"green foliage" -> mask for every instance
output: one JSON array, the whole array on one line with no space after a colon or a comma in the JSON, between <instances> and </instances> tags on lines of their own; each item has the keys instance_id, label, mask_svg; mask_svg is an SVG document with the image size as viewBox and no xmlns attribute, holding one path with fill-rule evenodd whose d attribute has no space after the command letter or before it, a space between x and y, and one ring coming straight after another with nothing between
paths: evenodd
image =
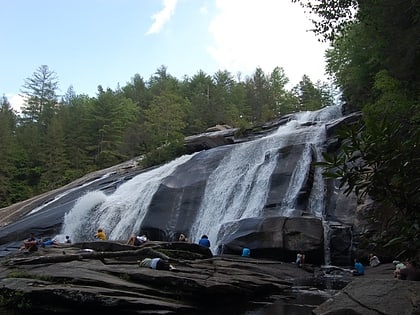
<instances>
[{"instance_id":1,"label":"green foliage","mask_svg":"<svg viewBox=\"0 0 420 315\"><path fill-rule=\"evenodd\" d=\"M22 310L26 310L26 311L30 310L32 305L31 301L27 298L23 292L1 288L0 291L0 305L3 306L8 307L12 309Z\"/></svg>"},{"instance_id":2,"label":"green foliage","mask_svg":"<svg viewBox=\"0 0 420 315\"><path fill-rule=\"evenodd\" d=\"M384 228L380 243L389 246L393 245L400 249L404 248L407 254L414 255L420 247L418 228L420 221L419 209L420 205L420 171L418 167L420 154L420 134L418 126L415 131L397 122L389 122L379 119L375 124L371 123L369 127L365 126L349 127L342 131L342 150L340 154L333 156L324 153L325 161L317 164L325 168L324 175L328 178L339 179L347 194L354 191L360 197L369 195L395 210L388 216L381 212L374 214L374 217L383 222L388 221ZM414 135L408 138L407 135Z\"/></svg>"},{"instance_id":3,"label":"green foliage","mask_svg":"<svg viewBox=\"0 0 420 315\"><path fill-rule=\"evenodd\" d=\"M11 177L14 167L13 162L11 158L14 148L13 135L16 129L16 115L12 109L10 104L5 96L0 100L0 144L1 142L0 151L0 207L5 206L11 202L10 195Z\"/></svg>"},{"instance_id":4,"label":"green foliage","mask_svg":"<svg viewBox=\"0 0 420 315\"><path fill-rule=\"evenodd\" d=\"M119 278L125 281L130 281L131 279L129 274L127 273L120 273L119 276Z\"/></svg>"},{"instance_id":5,"label":"green foliage","mask_svg":"<svg viewBox=\"0 0 420 315\"><path fill-rule=\"evenodd\" d=\"M314 25L314 32L317 34L322 36L323 40L329 41L333 41L340 32L349 24L353 21L359 5L359 1L355 0L292 0L292 2L298 2L311 14L313 14L312 21Z\"/></svg>"},{"instance_id":6,"label":"green foliage","mask_svg":"<svg viewBox=\"0 0 420 315\"><path fill-rule=\"evenodd\" d=\"M420 245L418 230L420 219L419 209L420 205L420 170L418 166L420 161L420 125L419 104L408 99L396 80L389 77L387 73L383 71L378 73L375 83L376 102L366 105L364 109L364 121L359 124L345 128L339 133L342 142L340 154L333 156L324 153L325 161L318 164L325 168L325 177L339 179L347 194L354 191L360 197L369 195L396 210L387 218L388 222L382 236L382 245L404 248L404 255L415 255ZM375 217L385 219L384 213L377 213Z\"/></svg>"},{"instance_id":7,"label":"green foliage","mask_svg":"<svg viewBox=\"0 0 420 315\"><path fill-rule=\"evenodd\" d=\"M54 71L52 71L45 65L41 65L33 75L33 76L26 79L22 92L25 97L25 104L22 110L23 123L35 123L41 126L47 126L49 121L54 116L55 107L58 102L56 92L58 89L58 78Z\"/></svg>"},{"instance_id":8,"label":"green foliage","mask_svg":"<svg viewBox=\"0 0 420 315\"><path fill-rule=\"evenodd\" d=\"M316 33L331 41L332 47L327 53L327 71L333 78L342 91L343 99L349 106L363 111L363 122L359 125L342 131L342 152L334 157L325 155L325 162L319 163L326 168L326 176L339 179L347 193L354 191L360 196L369 195L394 210L390 215L380 212L374 214L373 220L387 222L379 238L386 247L398 248L406 257L417 256L420 250L419 237L420 177L418 164L420 159L420 111L418 71L420 64L418 51L420 23L420 5L419 1L403 0L361 1L354 0L334 1L320 0L316 1L303 0L297 1L320 18L314 24Z\"/></svg>"},{"instance_id":9,"label":"green foliage","mask_svg":"<svg viewBox=\"0 0 420 315\"><path fill-rule=\"evenodd\" d=\"M154 97L149 108L145 110L145 118L146 120L144 125L146 130L150 133L150 141L149 146L155 147L159 147L167 145L172 142L175 142L183 139L182 131L185 126L184 117L182 109L182 104L183 100L175 94L169 93Z\"/></svg>"},{"instance_id":10,"label":"green foliage","mask_svg":"<svg viewBox=\"0 0 420 315\"><path fill-rule=\"evenodd\" d=\"M121 162L127 158L121 154L120 149L123 143L125 129L127 125L136 120L138 109L133 103L131 99L125 98L122 94L116 93L109 89L106 91L99 89L99 94L97 99L92 102L87 113L88 129L86 133L92 137L88 141L87 147L94 162L99 168L108 167Z\"/></svg>"},{"instance_id":11,"label":"green foliage","mask_svg":"<svg viewBox=\"0 0 420 315\"><path fill-rule=\"evenodd\" d=\"M327 86L323 85L319 82L315 85L312 82L308 76L304 75L301 80L296 87L292 88L297 100L296 108L300 111L311 111L319 109L328 106L333 105L333 101L332 94L329 90Z\"/></svg>"},{"instance_id":12,"label":"green foliage","mask_svg":"<svg viewBox=\"0 0 420 315\"><path fill-rule=\"evenodd\" d=\"M184 154L184 136L200 133L217 124L225 124L248 131L257 122L262 122L299 109L299 98L285 87L289 80L281 67L277 67L269 75L258 68L251 77L241 81L240 75L236 78L227 71L218 71L212 76L200 71L191 78L185 76L182 82L169 74L166 67L162 66L146 81L137 74L126 85L116 90L104 89L99 84L97 96L77 95L71 85L59 102L57 97L58 83L56 74L46 66L41 66L26 80L22 91L27 100L20 117L11 110L6 97L2 99L0 114L0 208L41 193L60 187L90 172L117 164L141 155L143 167L162 164ZM324 91L321 85L310 83L313 93L306 98L323 95Z\"/></svg>"},{"instance_id":13,"label":"green foliage","mask_svg":"<svg viewBox=\"0 0 420 315\"><path fill-rule=\"evenodd\" d=\"M158 165L163 164L176 158L184 154L185 154L184 143L182 142L176 142L154 149L147 153L141 161L141 166L144 168L150 167Z\"/></svg>"}]
</instances>

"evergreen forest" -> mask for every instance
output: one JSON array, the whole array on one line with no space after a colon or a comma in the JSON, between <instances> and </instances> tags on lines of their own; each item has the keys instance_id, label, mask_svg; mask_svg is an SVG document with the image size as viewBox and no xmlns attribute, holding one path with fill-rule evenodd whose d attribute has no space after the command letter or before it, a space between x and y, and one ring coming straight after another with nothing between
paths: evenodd
<instances>
[{"instance_id":1,"label":"evergreen forest","mask_svg":"<svg viewBox=\"0 0 420 315\"><path fill-rule=\"evenodd\" d=\"M42 65L25 81L22 90L25 102L19 114L14 111L4 95L1 101L0 116L0 136L2 144L0 154L0 208L62 186L90 172L112 166L139 156L142 168L165 162L184 153L184 137L204 132L208 128L219 124L246 129L284 114L302 110L313 110L333 103L331 90L326 84L312 83L308 76L303 76L302 81L290 91L285 88L288 80L282 68L276 67L271 74L266 74L258 67L254 74L243 81L236 79L227 71L220 71L211 76L199 70L192 78L185 76L182 81L170 75L165 66L161 66L147 81L137 74L124 86L113 90L99 86L96 97L76 94L71 85L63 96L58 96L59 82L58 75L46 65Z\"/></svg>"}]
</instances>

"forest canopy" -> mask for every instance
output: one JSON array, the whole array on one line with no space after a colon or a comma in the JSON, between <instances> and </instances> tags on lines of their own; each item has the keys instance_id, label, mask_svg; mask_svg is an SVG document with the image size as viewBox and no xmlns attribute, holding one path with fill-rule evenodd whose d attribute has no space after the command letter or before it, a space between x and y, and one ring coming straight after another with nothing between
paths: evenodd
<instances>
[{"instance_id":1,"label":"forest canopy","mask_svg":"<svg viewBox=\"0 0 420 315\"><path fill-rule=\"evenodd\" d=\"M420 2L409 0L384 0L380 1L338 0L331 1L323 0L294 0L314 15L314 32L320 36L322 40L330 41L332 47L326 52L327 70L342 93L342 100L355 110L361 110L363 114L363 122L341 132L342 152L336 156L325 155L326 161L320 165L326 167L326 176L340 179L347 192L354 192L360 197L368 196L383 204L372 217L372 221L383 225L375 241L380 246L398 248L400 256L420 258L420 161L420 104L419 100L420 88L419 76L420 72Z\"/></svg>"},{"instance_id":2,"label":"forest canopy","mask_svg":"<svg viewBox=\"0 0 420 315\"><path fill-rule=\"evenodd\" d=\"M5 95L0 101L0 138L2 145L0 149L0 208L64 185L92 171L108 167L142 155L143 167L159 164L182 154L184 149L184 137L204 132L210 127L221 124L239 128L248 128L282 115L301 110L313 110L333 104L333 89L325 83L313 83L306 74L298 84L289 91L286 87L289 81L282 68L277 67L270 73L265 73L258 67L250 77L240 80L227 71L219 71L211 76L200 70L196 75L180 80L169 74L166 67L162 65L147 81L136 73L127 84L114 90L100 86L95 97L79 94L70 86L64 95L59 95L59 76L46 65L41 65L32 75L25 80L21 92L25 102L19 114L14 111Z\"/></svg>"}]
</instances>

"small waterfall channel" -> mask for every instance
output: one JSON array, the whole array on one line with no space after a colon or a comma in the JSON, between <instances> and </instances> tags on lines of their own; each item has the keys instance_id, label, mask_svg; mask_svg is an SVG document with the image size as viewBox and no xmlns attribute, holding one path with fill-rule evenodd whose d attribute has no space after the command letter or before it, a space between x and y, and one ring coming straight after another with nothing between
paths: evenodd
<instances>
[{"instance_id":1,"label":"small waterfall channel","mask_svg":"<svg viewBox=\"0 0 420 315\"><path fill-rule=\"evenodd\" d=\"M280 149L292 145L304 145L302 155L296 164L286 193L282 198L279 215L288 216L301 215L294 210L298 195L313 160L311 156L315 150L316 160L320 159L326 137L326 123L342 116L340 106L332 106L313 112L302 112L292 115L287 123L279 127L276 132L262 138L247 142L234 144L208 178L195 221L187 232L191 241L196 242L203 233L208 235L214 252L219 247L220 228L224 223L264 215L264 208L266 204L270 177L278 162ZM108 195L100 191L92 191L79 198L73 207L65 216L62 231L59 239L65 235L71 235L74 241L82 241L92 238L98 226L107 231L109 239L126 240L130 235L139 231L152 199L162 181L169 176L179 167L201 152L189 155L183 156L166 164L140 174L119 186L113 193ZM306 211L315 217L322 218L325 206L324 196L325 184L320 169L316 168L312 187Z\"/></svg>"}]
</instances>

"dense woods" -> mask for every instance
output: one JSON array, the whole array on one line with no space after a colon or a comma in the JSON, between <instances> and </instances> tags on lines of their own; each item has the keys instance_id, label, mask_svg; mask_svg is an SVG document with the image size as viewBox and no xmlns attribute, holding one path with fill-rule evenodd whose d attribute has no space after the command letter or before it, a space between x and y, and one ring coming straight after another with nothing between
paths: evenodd
<instances>
[{"instance_id":1,"label":"dense woods","mask_svg":"<svg viewBox=\"0 0 420 315\"><path fill-rule=\"evenodd\" d=\"M217 124L226 124L233 127L246 128L284 114L301 110L313 110L332 104L332 93L330 87L321 82L313 83L306 75L296 87L287 90L288 79L282 68L277 67L268 75L258 67L253 75L242 80L234 77L227 71L219 71L211 76L199 70L196 75L179 80L168 73L165 66L161 66L147 81L137 74L124 86L114 90L100 86L95 97L77 94L70 85L65 95L59 95L59 76L46 65L42 65L25 81L21 91L26 100L19 114L12 109L6 97L2 98L0 104L0 208L61 186L89 172L111 166L141 155L144 167L164 162L183 153L184 137L202 132Z\"/></svg>"},{"instance_id":2,"label":"dense woods","mask_svg":"<svg viewBox=\"0 0 420 315\"><path fill-rule=\"evenodd\" d=\"M372 216L372 221L382 225L381 232L368 241L392 250L394 254L404 257L419 257L420 249L420 106L419 98L420 90L420 1L405 0L361 1L356 0L336 1L312 1L303 0L297 1L310 12L314 13L314 31L324 40L330 41L331 47L326 54L328 64L327 69L342 92L342 99L355 109L363 111L363 121L359 124L342 131L342 153L337 156L325 156L326 176L339 178L348 192L355 191L360 197L369 196L382 204Z\"/></svg>"}]
</instances>

